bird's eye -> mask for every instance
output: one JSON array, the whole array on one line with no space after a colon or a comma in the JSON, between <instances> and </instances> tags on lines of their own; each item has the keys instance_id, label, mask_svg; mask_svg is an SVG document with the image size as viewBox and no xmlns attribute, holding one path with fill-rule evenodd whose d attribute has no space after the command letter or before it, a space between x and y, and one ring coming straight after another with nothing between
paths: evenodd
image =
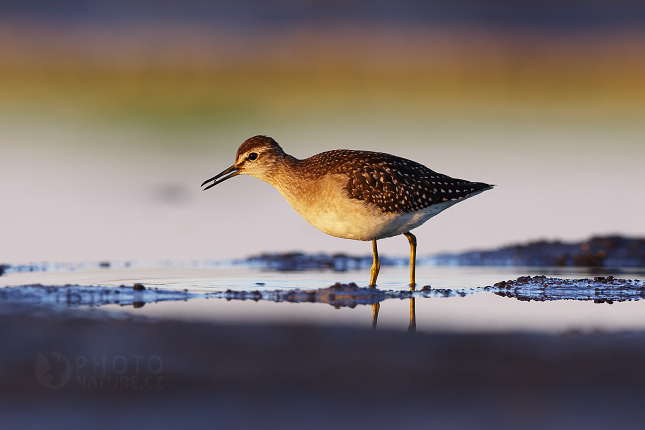
<instances>
[{"instance_id":1,"label":"bird's eye","mask_svg":"<svg viewBox=\"0 0 645 430\"><path fill-rule=\"evenodd\" d=\"M253 152L248 155L248 159L252 161L257 159L258 155L258 154Z\"/></svg>"}]
</instances>

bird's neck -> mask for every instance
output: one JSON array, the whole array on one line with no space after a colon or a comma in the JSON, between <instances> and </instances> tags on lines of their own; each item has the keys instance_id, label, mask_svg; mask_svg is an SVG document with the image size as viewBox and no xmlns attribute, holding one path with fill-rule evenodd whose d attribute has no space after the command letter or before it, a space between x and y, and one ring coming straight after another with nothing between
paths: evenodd
<instances>
[{"instance_id":1,"label":"bird's neck","mask_svg":"<svg viewBox=\"0 0 645 430\"><path fill-rule=\"evenodd\" d=\"M309 190L316 186L311 183L316 181L316 179L305 173L302 168L305 160L301 160L287 154L277 162L275 173L266 181L271 185L276 188L293 207L298 197L304 195L303 191Z\"/></svg>"},{"instance_id":2,"label":"bird's neck","mask_svg":"<svg viewBox=\"0 0 645 430\"><path fill-rule=\"evenodd\" d=\"M286 183L290 183L292 177L297 170L296 165L299 160L292 156L282 153L273 156L266 168L261 171L260 174L254 174L255 177L263 180L279 190Z\"/></svg>"}]
</instances>

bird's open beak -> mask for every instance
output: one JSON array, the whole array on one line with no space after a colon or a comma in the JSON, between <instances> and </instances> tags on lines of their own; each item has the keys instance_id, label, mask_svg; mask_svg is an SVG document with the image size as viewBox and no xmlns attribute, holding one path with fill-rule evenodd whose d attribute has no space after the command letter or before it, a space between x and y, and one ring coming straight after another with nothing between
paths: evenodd
<instances>
[{"instance_id":1,"label":"bird's open beak","mask_svg":"<svg viewBox=\"0 0 645 430\"><path fill-rule=\"evenodd\" d=\"M215 176L205 181L201 185L202 187L209 182L215 181L203 189L206 190L218 184L239 174L239 170L236 166L232 166ZM223 176L225 176L221 179L218 179Z\"/></svg>"}]
</instances>

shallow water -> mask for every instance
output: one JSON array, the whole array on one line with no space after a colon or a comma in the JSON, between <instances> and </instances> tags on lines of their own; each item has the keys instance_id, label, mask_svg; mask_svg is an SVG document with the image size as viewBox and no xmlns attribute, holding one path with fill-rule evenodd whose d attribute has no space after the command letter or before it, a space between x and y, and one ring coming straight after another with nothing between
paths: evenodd
<instances>
[{"instance_id":1,"label":"shallow water","mask_svg":"<svg viewBox=\"0 0 645 430\"><path fill-rule=\"evenodd\" d=\"M519 331L542 332L567 332L612 331L645 329L645 300L609 303L595 303L591 300L522 301L483 291L481 287L527 275L544 275L565 278L585 278L612 273L590 273L582 269L564 268L437 267L421 266L417 268L418 289L429 284L433 290L450 289L454 293L447 297L436 295L429 297L418 296L413 299L388 299L381 302L378 317L378 329L408 330L413 306L416 330L428 332L500 332ZM163 265L141 264L128 268L96 268L84 270L48 270L40 272L8 273L0 279L0 287L32 284L55 285L69 284L111 286L142 284L149 288L188 290L197 293L236 291L253 291L266 292L278 290L326 288L337 282L346 283L354 282L366 288L369 274L366 270L339 272L323 271L285 272L266 271L244 265L210 265L167 263ZM324 325L345 325L368 328L372 325L373 309L369 304L337 308L325 303L297 303L262 300L231 300L209 297L151 303L138 307L110 304L99 307L104 310L145 316L186 320L202 320L226 323L250 323L273 322ZM403 267L384 267L380 273L378 287L383 290L407 291L408 268ZM622 277L634 278L636 274L622 273ZM454 294L455 289L463 294Z\"/></svg>"}]
</instances>

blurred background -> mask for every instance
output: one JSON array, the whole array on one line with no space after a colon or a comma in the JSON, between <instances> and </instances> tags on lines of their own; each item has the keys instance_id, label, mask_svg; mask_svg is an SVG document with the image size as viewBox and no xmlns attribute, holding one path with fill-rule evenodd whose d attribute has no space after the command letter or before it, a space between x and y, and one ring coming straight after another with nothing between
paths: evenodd
<instances>
[{"instance_id":1,"label":"blurred background","mask_svg":"<svg viewBox=\"0 0 645 430\"><path fill-rule=\"evenodd\" d=\"M446 211L416 230L420 255L491 247L538 239L580 240L595 234L645 235L645 199L643 195L645 148L645 3L638 1L415 1L171 0L161 1L79 0L1 1L0 7L0 263L14 264L47 261L229 259L258 253L292 251L370 254L370 244L328 237L303 221L271 186L250 177L238 177L203 193L199 184L232 164L237 147L248 137L262 133L274 137L289 154L303 158L332 148L365 149L395 153L454 177L497 184L496 188ZM383 255L408 255L407 239L400 237L379 242Z\"/></svg>"}]
</instances>

